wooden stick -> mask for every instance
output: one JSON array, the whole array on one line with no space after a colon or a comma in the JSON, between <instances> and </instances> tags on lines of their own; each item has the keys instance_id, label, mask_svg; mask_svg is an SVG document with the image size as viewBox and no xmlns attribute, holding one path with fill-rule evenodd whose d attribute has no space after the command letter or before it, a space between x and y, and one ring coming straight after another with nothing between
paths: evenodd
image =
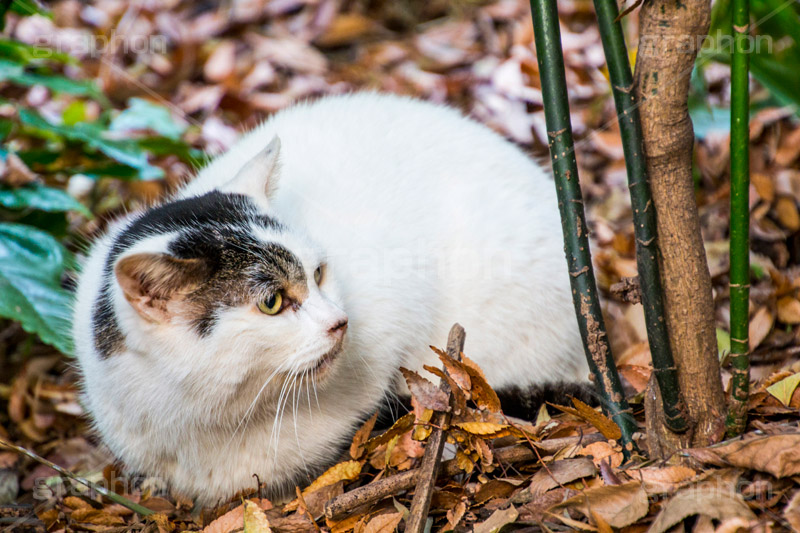
<instances>
[{"instance_id":1,"label":"wooden stick","mask_svg":"<svg viewBox=\"0 0 800 533\"><path fill-rule=\"evenodd\" d=\"M438 473L442 454L446 438L445 430L451 418L451 411L446 412L436 412L432 418L433 425L437 426L431 433L428 439L423 457L406 527L406 533L423 533L428 516L430 503ZM463 350L465 339L465 330L457 323L451 328L448 338L446 351L448 356L456 360L460 360L460 355ZM448 394L449 402L452 407L452 393L446 381L442 379L439 388ZM445 367L443 372L447 372Z\"/></svg>"},{"instance_id":2,"label":"wooden stick","mask_svg":"<svg viewBox=\"0 0 800 533\"><path fill-rule=\"evenodd\" d=\"M358 507L377 502L383 499L410 489L418 483L421 468L411 469L357 488L336 497L327 502L324 509L325 515L328 519L339 520ZM580 437L568 437L552 439L533 443L538 449L548 454L555 453L569 446L584 445L605 440L601 433L593 433ZM512 464L536 460L538 455L526 445L515 445L494 450L494 457L496 462L502 464ZM442 463L439 475L449 477L454 476L463 472L454 458Z\"/></svg>"}]
</instances>

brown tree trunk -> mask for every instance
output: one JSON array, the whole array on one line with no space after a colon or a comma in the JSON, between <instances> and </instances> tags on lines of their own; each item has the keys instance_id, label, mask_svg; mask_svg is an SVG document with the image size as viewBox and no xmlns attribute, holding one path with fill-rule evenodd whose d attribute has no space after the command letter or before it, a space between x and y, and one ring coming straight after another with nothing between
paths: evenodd
<instances>
[{"instance_id":1,"label":"brown tree trunk","mask_svg":"<svg viewBox=\"0 0 800 533\"><path fill-rule=\"evenodd\" d=\"M679 381L691 427L685 434L672 434L664 425L656 390L652 383L647 395L648 445L652 457L665 457L677 448L707 444L719 440L724 433L725 403L718 364L711 281L701 234L692 176L693 129L687 105L690 78L698 48L707 32L710 14L709 0L644 0L640 14L640 37L635 72L635 89L640 102L647 166L656 212L667 320Z\"/></svg>"}]
</instances>

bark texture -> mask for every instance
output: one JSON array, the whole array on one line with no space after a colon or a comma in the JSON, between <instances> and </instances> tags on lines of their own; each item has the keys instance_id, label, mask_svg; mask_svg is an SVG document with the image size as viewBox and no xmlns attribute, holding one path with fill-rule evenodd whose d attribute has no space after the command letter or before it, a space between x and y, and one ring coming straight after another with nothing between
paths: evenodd
<instances>
[{"instance_id":1,"label":"bark texture","mask_svg":"<svg viewBox=\"0 0 800 533\"><path fill-rule=\"evenodd\" d=\"M680 436L671 432L663 425L663 414L654 400L656 392L652 386L648 392L648 445L652 457L667 457L677 448L709 444L723 437L726 411L718 364L711 283L700 227L692 176L693 129L687 105L690 78L698 48L707 32L710 14L710 3L706 0L645 0L640 11L640 36L635 73L635 89L642 105L640 111L649 178L658 217L657 225L668 328L680 385L690 423L690 430Z\"/></svg>"}]
</instances>

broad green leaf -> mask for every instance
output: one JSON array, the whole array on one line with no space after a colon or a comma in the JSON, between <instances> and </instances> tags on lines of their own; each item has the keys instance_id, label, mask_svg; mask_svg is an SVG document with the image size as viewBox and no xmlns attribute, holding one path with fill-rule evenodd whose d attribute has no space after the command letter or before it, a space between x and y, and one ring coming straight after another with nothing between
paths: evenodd
<instances>
[{"instance_id":1,"label":"broad green leaf","mask_svg":"<svg viewBox=\"0 0 800 533\"><path fill-rule=\"evenodd\" d=\"M23 16L42 15L52 19L52 16L50 12L35 0L12 0L10 11Z\"/></svg>"},{"instance_id":2,"label":"broad green leaf","mask_svg":"<svg viewBox=\"0 0 800 533\"><path fill-rule=\"evenodd\" d=\"M60 286L60 277L65 267L66 255L62 246L52 237L43 231L20 224L2 223L0 227L0 316L19 321L26 331L37 334L43 342L52 345L64 353L71 354L72 348L69 330L71 296Z\"/></svg>"},{"instance_id":3,"label":"broad green leaf","mask_svg":"<svg viewBox=\"0 0 800 533\"><path fill-rule=\"evenodd\" d=\"M70 55L53 50L49 48L34 46L12 39L0 38L0 57L25 65L42 61L43 60L49 60L67 64L76 64L77 60Z\"/></svg>"},{"instance_id":4,"label":"broad green leaf","mask_svg":"<svg viewBox=\"0 0 800 533\"><path fill-rule=\"evenodd\" d=\"M90 97L104 105L108 106L108 100L98 88L94 82L85 80L75 80L59 75L28 72L23 65L4 59L0 59L0 81L9 81L22 86L28 86L41 85L56 92L60 92L73 95Z\"/></svg>"},{"instance_id":5,"label":"broad green leaf","mask_svg":"<svg viewBox=\"0 0 800 533\"><path fill-rule=\"evenodd\" d=\"M773 396L781 402L784 406L789 407L792 396L800 381L800 373L796 373L781 380L768 387L766 390Z\"/></svg>"},{"instance_id":6,"label":"broad green leaf","mask_svg":"<svg viewBox=\"0 0 800 533\"><path fill-rule=\"evenodd\" d=\"M89 147L98 150L113 159L138 170L140 179L146 180L159 178L163 176L163 171L159 168L148 163L148 153L140 148L135 141L127 140L114 140L105 138L106 131L100 124L83 122L68 126L52 124L36 113L27 109L20 109L19 114L20 121L25 125L41 131L71 140L85 143Z\"/></svg>"},{"instance_id":7,"label":"broad green leaf","mask_svg":"<svg viewBox=\"0 0 800 533\"><path fill-rule=\"evenodd\" d=\"M90 218L92 213L82 204L63 190L38 184L32 184L24 187L12 188L0 186L0 206L10 209L37 209L49 212L56 212L77 211Z\"/></svg>"},{"instance_id":8,"label":"broad green leaf","mask_svg":"<svg viewBox=\"0 0 800 533\"><path fill-rule=\"evenodd\" d=\"M128 108L120 113L110 124L109 131L151 130L167 138L175 140L179 139L187 127L176 122L166 107L151 102L140 98L131 98L128 103Z\"/></svg>"}]
</instances>

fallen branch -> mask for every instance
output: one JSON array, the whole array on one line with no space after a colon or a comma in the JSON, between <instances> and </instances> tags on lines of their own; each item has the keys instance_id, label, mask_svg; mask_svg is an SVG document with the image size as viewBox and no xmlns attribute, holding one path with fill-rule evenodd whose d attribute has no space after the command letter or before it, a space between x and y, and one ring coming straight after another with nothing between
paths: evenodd
<instances>
[{"instance_id":1,"label":"fallen branch","mask_svg":"<svg viewBox=\"0 0 800 533\"><path fill-rule=\"evenodd\" d=\"M357 488L332 499L325 505L324 512L327 518L333 520L339 520L359 507L377 502L392 495L396 495L417 485L422 468L418 468L400 473ZM576 446L606 440L599 432L579 437L568 437L552 439L533 443L537 449L549 454L553 454L570 446ZM500 464L513 464L536 460L538 455L529 447L522 445L515 445L498 449L494 451L495 460ZM441 463L440 476L451 477L463 472L456 460L452 459Z\"/></svg>"},{"instance_id":2,"label":"fallen branch","mask_svg":"<svg viewBox=\"0 0 800 533\"><path fill-rule=\"evenodd\" d=\"M405 531L409 533L423 533L427 519L434 487L438 474L442 453L446 438L445 429L449 423L451 416L451 411L445 412L436 412L432 419L432 423L435 427L428 438L416 486L416 490L411 506L408 520ZM456 360L460 360L460 355L464 348L465 334L463 327L456 323L451 329L448 338L446 351L448 356ZM452 392L446 380L442 379L439 388L448 395L448 403L452 406ZM448 372L445 367L444 372Z\"/></svg>"}]
</instances>

